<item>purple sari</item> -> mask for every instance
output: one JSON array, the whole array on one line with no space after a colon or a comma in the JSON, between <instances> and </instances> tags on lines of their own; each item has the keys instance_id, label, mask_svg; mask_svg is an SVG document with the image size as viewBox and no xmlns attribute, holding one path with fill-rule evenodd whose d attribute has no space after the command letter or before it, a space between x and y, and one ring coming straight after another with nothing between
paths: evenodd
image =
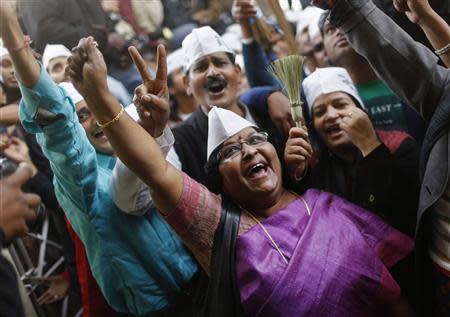
<instances>
[{"instance_id":1,"label":"purple sari","mask_svg":"<svg viewBox=\"0 0 450 317\"><path fill-rule=\"evenodd\" d=\"M260 226L256 225L238 237L236 244L236 271L242 306L247 316L287 317L296 316L379 316L383 314L383 309L399 299L401 289L387 270L409 254L414 247L413 240L388 225L376 216L355 205L329 193L309 189L303 196L312 212L308 215L304 202L298 199L262 222L288 261L287 265Z\"/></svg>"}]
</instances>

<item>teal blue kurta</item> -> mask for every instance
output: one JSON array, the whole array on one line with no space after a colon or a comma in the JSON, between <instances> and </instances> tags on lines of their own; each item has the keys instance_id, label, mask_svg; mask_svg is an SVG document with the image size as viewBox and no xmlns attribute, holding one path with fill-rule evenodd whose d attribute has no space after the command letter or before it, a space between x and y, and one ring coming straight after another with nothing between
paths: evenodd
<instances>
[{"instance_id":1,"label":"teal blue kurta","mask_svg":"<svg viewBox=\"0 0 450 317\"><path fill-rule=\"evenodd\" d=\"M77 117L74 104L62 88L55 84L45 70L42 70L39 80L32 90L20 85L23 98L20 105L20 115L22 123L26 130L37 134L37 139L50 162L54 175L54 185L57 198L74 229L84 244L92 272L109 304L118 311L136 315L142 315L167 308L171 300L198 270L197 264L186 250L181 241L155 210L150 211L146 217L139 217L127 215L116 207L112 200L110 192L110 183L115 162L114 157L96 153ZM40 126L35 120L39 106L59 116L59 120L47 126Z\"/></svg>"}]
</instances>

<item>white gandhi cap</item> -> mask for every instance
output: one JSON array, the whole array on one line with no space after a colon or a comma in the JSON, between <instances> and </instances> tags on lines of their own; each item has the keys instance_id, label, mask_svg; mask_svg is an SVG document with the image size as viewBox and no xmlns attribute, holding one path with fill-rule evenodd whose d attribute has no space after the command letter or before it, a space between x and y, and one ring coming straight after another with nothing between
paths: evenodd
<instances>
[{"instance_id":1,"label":"white gandhi cap","mask_svg":"<svg viewBox=\"0 0 450 317\"><path fill-rule=\"evenodd\" d=\"M311 114L313 105L317 97L321 95L336 92L344 92L355 98L362 108L364 107L363 103L348 73L344 68L338 67L329 67L325 68L319 68L304 79L302 84L310 113Z\"/></svg>"},{"instance_id":2,"label":"white gandhi cap","mask_svg":"<svg viewBox=\"0 0 450 317\"><path fill-rule=\"evenodd\" d=\"M207 161L210 156L225 140L239 132L244 129L248 127L256 127L254 124L243 118L235 113L231 111L216 107L213 107L210 111L208 115L208 130L207 153Z\"/></svg>"},{"instance_id":3,"label":"white gandhi cap","mask_svg":"<svg viewBox=\"0 0 450 317\"><path fill-rule=\"evenodd\" d=\"M208 26L204 26L199 28L193 29L191 33L185 37L182 43L182 48L184 57L184 61L183 65L184 71L188 71L191 66L200 58L214 53L223 52L231 54L234 56L234 51L228 47L218 33Z\"/></svg>"}]
</instances>

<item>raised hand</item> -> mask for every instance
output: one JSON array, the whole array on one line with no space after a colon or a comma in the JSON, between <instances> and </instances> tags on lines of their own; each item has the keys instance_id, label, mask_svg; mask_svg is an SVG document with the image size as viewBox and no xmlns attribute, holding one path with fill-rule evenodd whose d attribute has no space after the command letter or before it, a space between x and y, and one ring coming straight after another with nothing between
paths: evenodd
<instances>
[{"instance_id":1,"label":"raised hand","mask_svg":"<svg viewBox=\"0 0 450 317\"><path fill-rule=\"evenodd\" d=\"M35 219L36 215L33 209L39 206L40 202L40 197L34 194L24 193L21 189L22 185L32 177L32 170L25 164L19 166L16 172L5 178L0 181L0 190L1 194L0 205L0 228L4 231L6 243L17 236L23 235L28 231L27 222Z\"/></svg>"},{"instance_id":2,"label":"raised hand","mask_svg":"<svg viewBox=\"0 0 450 317\"><path fill-rule=\"evenodd\" d=\"M141 124L148 133L154 137L159 137L163 132L169 119L170 110L169 101L169 90L167 84L167 66L165 49L163 45L159 45L157 49L157 69L155 79L152 79L148 71L146 63L135 47L131 46L129 49L129 53L141 76L143 83L135 89L134 103L140 118Z\"/></svg>"},{"instance_id":3,"label":"raised hand","mask_svg":"<svg viewBox=\"0 0 450 317\"><path fill-rule=\"evenodd\" d=\"M1 148L2 153L8 158L18 164L23 163L27 163L31 167L32 171L32 176L36 175L37 169L33 163L30 157L29 153L29 149L25 142L15 136L10 137L6 146Z\"/></svg>"},{"instance_id":4,"label":"raised hand","mask_svg":"<svg viewBox=\"0 0 450 317\"><path fill-rule=\"evenodd\" d=\"M250 0L234 0L232 6L232 10L231 10L233 18L238 22L252 18L255 18L257 13L256 6L254 5L254 1Z\"/></svg>"},{"instance_id":5,"label":"raised hand","mask_svg":"<svg viewBox=\"0 0 450 317\"><path fill-rule=\"evenodd\" d=\"M290 130L289 134L289 138L286 144L284 155L285 163L288 169L288 172L291 178L297 181L300 180L305 173L311 157L312 153L312 148L310 144L307 131L303 128L297 128L295 127Z\"/></svg>"},{"instance_id":6,"label":"raised hand","mask_svg":"<svg viewBox=\"0 0 450 317\"><path fill-rule=\"evenodd\" d=\"M99 50L93 37L89 37L80 39L78 46L72 49L72 55L68 60L68 67L67 71L70 77L72 82L75 87L85 99L91 98L95 99L97 95L105 92L109 92L107 84L107 68L103 56Z\"/></svg>"},{"instance_id":7,"label":"raised hand","mask_svg":"<svg viewBox=\"0 0 450 317\"><path fill-rule=\"evenodd\" d=\"M381 142L378 139L374 128L367 114L361 109L356 107L351 107L353 108L347 112L341 119L339 123L340 128L346 133L353 144L360 150L364 157L368 155L373 150L380 145Z\"/></svg>"},{"instance_id":8,"label":"raised hand","mask_svg":"<svg viewBox=\"0 0 450 317\"><path fill-rule=\"evenodd\" d=\"M411 22L415 23L420 25L422 19L434 13L433 10L429 4L428 0L393 0L393 4L397 11L404 12L407 16Z\"/></svg>"}]
</instances>

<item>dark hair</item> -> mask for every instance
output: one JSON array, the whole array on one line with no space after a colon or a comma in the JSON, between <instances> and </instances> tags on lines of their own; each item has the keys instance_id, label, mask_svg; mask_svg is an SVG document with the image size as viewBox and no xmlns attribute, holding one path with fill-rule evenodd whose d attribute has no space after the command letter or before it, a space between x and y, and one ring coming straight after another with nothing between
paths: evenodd
<instances>
[{"instance_id":1,"label":"dark hair","mask_svg":"<svg viewBox=\"0 0 450 317\"><path fill-rule=\"evenodd\" d=\"M324 35L324 28L325 24L329 18L330 12L330 10L325 10L321 15L318 23L319 27L322 37L323 39Z\"/></svg>"},{"instance_id":2,"label":"dark hair","mask_svg":"<svg viewBox=\"0 0 450 317\"><path fill-rule=\"evenodd\" d=\"M209 158L204 167L206 175L206 185L209 190L217 194L223 194L223 181L219 171L219 166L218 153L222 146L218 146L212 153Z\"/></svg>"}]
</instances>

